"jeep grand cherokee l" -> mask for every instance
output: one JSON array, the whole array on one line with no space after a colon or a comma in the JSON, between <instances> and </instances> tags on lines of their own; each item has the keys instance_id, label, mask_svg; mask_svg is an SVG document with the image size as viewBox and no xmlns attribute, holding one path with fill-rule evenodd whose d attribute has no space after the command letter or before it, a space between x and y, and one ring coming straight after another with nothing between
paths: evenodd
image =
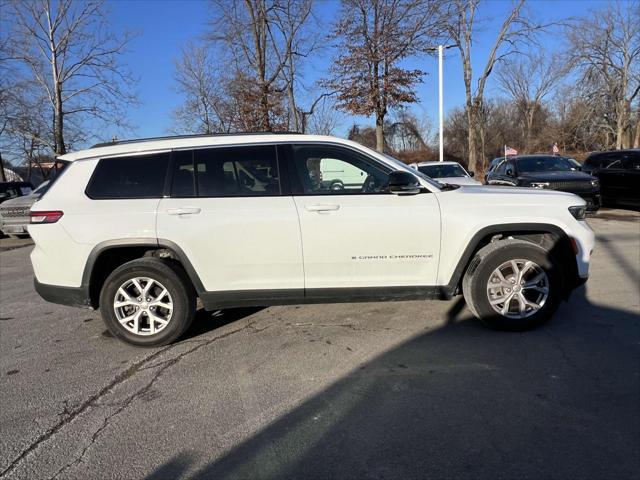
<instances>
[{"instance_id":1,"label":"jeep grand cherokee l","mask_svg":"<svg viewBox=\"0 0 640 480\"><path fill-rule=\"evenodd\" d=\"M64 155L70 164L32 210L29 230L36 244L31 256L37 290L44 299L58 303L99 308L107 327L117 337L138 346L164 345L178 338L192 322L198 296L205 309L306 303L448 298L463 293L471 311L492 327L517 330L535 327L550 317L562 299L586 279L595 235L585 222L585 201L570 193L490 187L459 187L438 183L394 159L347 140L330 137L289 134L193 136L118 142ZM336 190L315 175L322 159L330 159L333 166L343 163L352 183L359 176L358 186Z\"/></svg>"}]
</instances>

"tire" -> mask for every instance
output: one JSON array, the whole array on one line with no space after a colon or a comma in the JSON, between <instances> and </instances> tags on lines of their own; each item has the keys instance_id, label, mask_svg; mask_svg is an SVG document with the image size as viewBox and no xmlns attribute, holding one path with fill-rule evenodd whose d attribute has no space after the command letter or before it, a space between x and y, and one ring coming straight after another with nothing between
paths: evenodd
<instances>
[{"instance_id":1,"label":"tire","mask_svg":"<svg viewBox=\"0 0 640 480\"><path fill-rule=\"evenodd\" d=\"M169 344L181 336L192 323L196 308L196 295L193 287L183 268L177 262L161 260L156 258L142 258L125 263L113 271L105 281L100 294L100 309L102 317L109 331L116 337L133 345L147 347L155 347ZM144 291L148 289L148 299L134 296L140 292L140 287ZM116 305L116 301L120 302L123 306Z\"/></svg>"},{"instance_id":2,"label":"tire","mask_svg":"<svg viewBox=\"0 0 640 480\"><path fill-rule=\"evenodd\" d=\"M563 276L559 262L551 256L548 251L536 244L524 240L508 239L490 243L475 254L463 279L463 293L468 306L474 315L491 328L500 330L519 331L532 329L546 322L558 308L562 296ZM522 275L524 284L517 286L510 283L517 277L517 269L510 266L516 261L516 267L525 273ZM495 309L490 300L497 302L504 298L512 298L507 302L496 303ZM499 268L502 278L495 273ZM540 279L533 287L529 285ZM524 303L524 314L521 309ZM507 310L504 315L505 305Z\"/></svg>"}]
</instances>

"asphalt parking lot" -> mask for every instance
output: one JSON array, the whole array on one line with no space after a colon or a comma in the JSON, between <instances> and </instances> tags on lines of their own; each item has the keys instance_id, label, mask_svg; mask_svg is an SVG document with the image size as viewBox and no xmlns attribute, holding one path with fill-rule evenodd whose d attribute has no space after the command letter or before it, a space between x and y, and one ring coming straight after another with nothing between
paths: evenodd
<instances>
[{"instance_id":1,"label":"asphalt parking lot","mask_svg":"<svg viewBox=\"0 0 640 480\"><path fill-rule=\"evenodd\" d=\"M174 345L157 349L134 349L109 336L97 313L45 303L33 292L29 245L0 251L0 477L28 479L124 479L231 478L264 479L296 478L491 479L627 479L640 475L640 216L611 210L589 221L599 236L588 284L573 294L548 325L528 333L502 333L488 330L473 319L460 298L447 302L408 302L276 307L209 313L201 312L186 337Z\"/></svg>"}]
</instances>

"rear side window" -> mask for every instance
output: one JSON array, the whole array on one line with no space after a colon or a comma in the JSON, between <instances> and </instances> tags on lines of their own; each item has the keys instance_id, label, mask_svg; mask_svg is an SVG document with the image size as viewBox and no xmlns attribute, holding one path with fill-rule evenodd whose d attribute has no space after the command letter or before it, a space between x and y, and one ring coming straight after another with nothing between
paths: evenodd
<instances>
[{"instance_id":1,"label":"rear side window","mask_svg":"<svg viewBox=\"0 0 640 480\"><path fill-rule=\"evenodd\" d=\"M194 196L205 197L262 196L278 195L281 193L279 173L275 146L248 146L246 147L229 147L205 149L190 151L176 152L174 157L173 178L171 192L172 197L190 197Z\"/></svg>"},{"instance_id":2,"label":"rear side window","mask_svg":"<svg viewBox=\"0 0 640 480\"><path fill-rule=\"evenodd\" d=\"M87 196L93 199L123 199L146 198L162 198L165 180L170 157L169 153L147 155L101 159L95 169L86 191Z\"/></svg>"}]
</instances>

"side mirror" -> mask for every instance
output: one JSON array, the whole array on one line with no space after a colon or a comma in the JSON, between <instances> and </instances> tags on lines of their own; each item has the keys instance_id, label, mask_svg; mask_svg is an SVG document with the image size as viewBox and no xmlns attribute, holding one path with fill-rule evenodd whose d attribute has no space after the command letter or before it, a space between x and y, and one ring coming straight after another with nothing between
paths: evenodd
<instances>
[{"instance_id":1,"label":"side mirror","mask_svg":"<svg viewBox=\"0 0 640 480\"><path fill-rule=\"evenodd\" d=\"M506 173L506 175L512 177L514 176L514 172L512 168L507 168Z\"/></svg>"},{"instance_id":2,"label":"side mirror","mask_svg":"<svg viewBox=\"0 0 640 480\"><path fill-rule=\"evenodd\" d=\"M472 171L470 171L468 172L470 177L474 177L475 175L476 174Z\"/></svg>"},{"instance_id":3,"label":"side mirror","mask_svg":"<svg viewBox=\"0 0 640 480\"><path fill-rule=\"evenodd\" d=\"M420 193L422 189L422 187L418 179L410 173L405 171L395 171L390 173L388 187L389 185L389 192L399 195L414 195Z\"/></svg>"}]
</instances>

